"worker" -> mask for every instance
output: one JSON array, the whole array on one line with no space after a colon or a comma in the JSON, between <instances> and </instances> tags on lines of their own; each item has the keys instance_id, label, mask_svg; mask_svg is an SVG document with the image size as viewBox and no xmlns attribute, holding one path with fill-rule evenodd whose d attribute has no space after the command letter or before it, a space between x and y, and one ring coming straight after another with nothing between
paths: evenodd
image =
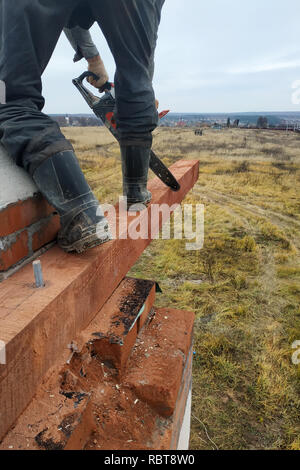
<instances>
[{"instance_id":1,"label":"worker","mask_svg":"<svg viewBox=\"0 0 300 470\"><path fill-rule=\"evenodd\" d=\"M139 203L147 204L152 197L147 188L147 182L153 131L157 125L158 117L152 85L154 54L162 8L164 0L19 0L15 2L8 0L0 0L0 78L6 85L6 102L0 105L0 141L17 164L25 169L32 177L40 191L60 215L61 227L58 236L58 245L68 252L75 251L79 253L111 239L108 225L98 201L87 183L70 142L65 138L56 122L42 112L44 105L41 77L51 57L63 28L76 50L76 59L87 58L89 70L95 72L99 78L91 83L98 88L108 79L105 68L96 47L85 43L86 38L91 42L88 30L97 21L108 43L116 64L115 86L116 96L116 121L122 160L123 182L123 193L131 204Z\"/></svg>"}]
</instances>

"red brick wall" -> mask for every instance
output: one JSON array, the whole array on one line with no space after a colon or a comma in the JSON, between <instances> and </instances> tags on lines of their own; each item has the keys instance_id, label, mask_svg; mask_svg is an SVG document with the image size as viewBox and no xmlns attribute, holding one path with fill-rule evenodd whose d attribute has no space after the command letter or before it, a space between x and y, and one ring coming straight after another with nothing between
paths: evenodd
<instances>
[{"instance_id":1,"label":"red brick wall","mask_svg":"<svg viewBox=\"0 0 300 470\"><path fill-rule=\"evenodd\" d=\"M41 195L30 198L24 201L19 201L6 207L0 211L0 272L5 272L20 262L25 260L30 257L38 250L45 245L55 239L60 225L59 220L59 216L54 213L54 209L49 205Z\"/></svg>"}]
</instances>

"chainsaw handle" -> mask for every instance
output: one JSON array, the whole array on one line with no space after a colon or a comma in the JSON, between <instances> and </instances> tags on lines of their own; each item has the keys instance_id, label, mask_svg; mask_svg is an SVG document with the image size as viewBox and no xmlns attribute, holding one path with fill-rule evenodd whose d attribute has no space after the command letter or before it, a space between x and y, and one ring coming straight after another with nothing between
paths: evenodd
<instances>
[{"instance_id":1,"label":"chainsaw handle","mask_svg":"<svg viewBox=\"0 0 300 470\"><path fill-rule=\"evenodd\" d=\"M99 102L100 98L96 96L92 93L83 85L83 81L85 78L92 77L96 80L100 79L97 75L92 72L88 71L84 71L79 77L72 80L72 82L76 87L79 91L91 109ZM106 82L99 90L100 93L103 93L105 91L109 91L112 89L112 85L110 82Z\"/></svg>"},{"instance_id":2,"label":"chainsaw handle","mask_svg":"<svg viewBox=\"0 0 300 470\"><path fill-rule=\"evenodd\" d=\"M115 99L114 95L113 84L107 82L99 91L106 92L103 98L96 97L82 83L85 78L92 77L97 80L99 77L91 72L88 71L81 74L77 79L73 79L73 83L80 92L93 111L96 116L101 119L103 123L118 140L115 121L113 121L114 117L114 113ZM180 185L169 170L165 166L155 154L151 150L150 161L150 167L154 172L171 190L176 191L180 190ZM160 117L162 117L168 113L168 111L164 111Z\"/></svg>"},{"instance_id":3,"label":"chainsaw handle","mask_svg":"<svg viewBox=\"0 0 300 470\"><path fill-rule=\"evenodd\" d=\"M95 73L88 71L86 71L82 73L76 80L82 85L83 80L86 78L87 78L91 77L97 81L100 77L95 74ZM100 92L109 91L110 91L112 87L112 83L108 81L99 89Z\"/></svg>"}]
</instances>

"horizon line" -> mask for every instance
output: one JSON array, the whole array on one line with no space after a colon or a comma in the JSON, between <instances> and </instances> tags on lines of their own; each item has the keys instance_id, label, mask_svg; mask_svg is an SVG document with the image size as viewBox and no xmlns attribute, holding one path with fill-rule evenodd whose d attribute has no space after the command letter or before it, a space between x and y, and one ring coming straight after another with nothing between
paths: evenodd
<instances>
[{"instance_id":1,"label":"horizon line","mask_svg":"<svg viewBox=\"0 0 300 470\"><path fill-rule=\"evenodd\" d=\"M197 114L201 115L202 114L277 114L296 113L300 114L300 109L297 111L244 111L223 111L217 111L213 112L213 111L208 112L200 111L202 112L197 111L193 112L189 111L169 111L168 115L173 114ZM96 117L92 111L89 113L79 112L75 112L69 113L70 112L61 113L63 112L57 113L48 113L48 115L91 115Z\"/></svg>"}]
</instances>

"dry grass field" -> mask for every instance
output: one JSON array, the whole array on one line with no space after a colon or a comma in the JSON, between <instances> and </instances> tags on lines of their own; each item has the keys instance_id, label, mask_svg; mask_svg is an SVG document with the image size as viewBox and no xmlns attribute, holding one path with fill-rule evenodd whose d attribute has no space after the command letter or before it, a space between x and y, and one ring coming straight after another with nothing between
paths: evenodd
<instances>
[{"instance_id":1,"label":"dry grass field","mask_svg":"<svg viewBox=\"0 0 300 470\"><path fill-rule=\"evenodd\" d=\"M292 364L292 343L300 337L300 135L282 132L232 129L221 131L205 130L203 137L195 136L193 130L160 128L155 131L154 148L168 166L178 159L200 159L200 180L184 202L205 204L205 245L201 251L185 251L185 240L155 240L131 271L131 275L158 280L163 292L157 299L157 304L196 311L194 355L192 427L190 449L287 449L300 450L300 367ZM105 128L67 128L63 131L72 141L86 175L100 202L115 202L121 192L121 173L118 146Z\"/></svg>"}]
</instances>

